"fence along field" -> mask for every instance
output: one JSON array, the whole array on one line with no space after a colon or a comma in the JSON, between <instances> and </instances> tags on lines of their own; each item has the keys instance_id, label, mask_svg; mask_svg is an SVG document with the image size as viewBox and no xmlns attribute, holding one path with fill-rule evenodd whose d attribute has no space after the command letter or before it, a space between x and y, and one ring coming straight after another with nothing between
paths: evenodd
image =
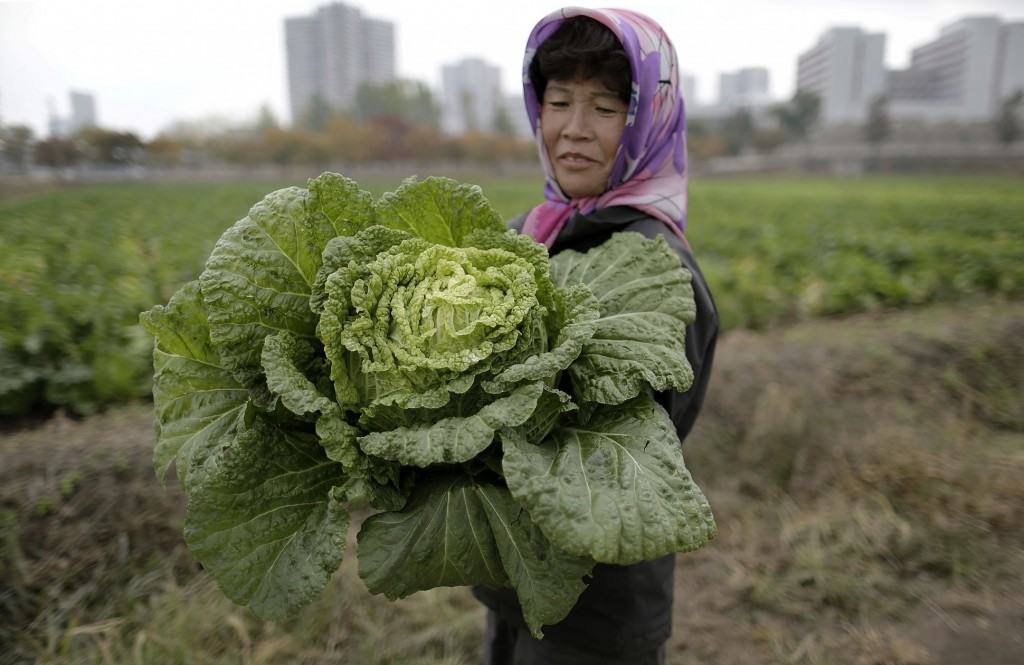
<instances>
[{"instance_id":1,"label":"fence along field","mask_svg":"<svg viewBox=\"0 0 1024 665\"><path fill-rule=\"evenodd\" d=\"M842 181L819 179L766 179L696 182L690 187L690 237L717 301L725 328L766 328L810 318L992 295L1013 298L1024 294L1024 190L1016 180L985 178L892 178ZM127 184L68 189L0 205L0 413L15 416L59 406L79 415L150 393L151 341L137 323L138 312L165 301L183 283L197 276L217 237L275 185L264 184L196 185ZM498 211L510 217L527 209L538 200L541 185L534 180L508 179L479 183ZM378 194L396 186L391 181L361 183Z\"/></svg>"}]
</instances>

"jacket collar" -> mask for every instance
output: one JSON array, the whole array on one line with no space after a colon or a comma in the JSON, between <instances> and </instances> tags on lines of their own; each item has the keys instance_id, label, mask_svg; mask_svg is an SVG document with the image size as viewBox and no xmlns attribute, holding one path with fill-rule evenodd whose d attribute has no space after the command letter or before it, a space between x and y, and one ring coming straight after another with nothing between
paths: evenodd
<instances>
[{"instance_id":1,"label":"jacket collar","mask_svg":"<svg viewBox=\"0 0 1024 665\"><path fill-rule=\"evenodd\" d=\"M596 210L586 215L576 213L571 217L558 235L555 246L572 247L583 243L596 236L606 236L619 227L647 218L646 214L634 208L626 206L613 206Z\"/></svg>"}]
</instances>

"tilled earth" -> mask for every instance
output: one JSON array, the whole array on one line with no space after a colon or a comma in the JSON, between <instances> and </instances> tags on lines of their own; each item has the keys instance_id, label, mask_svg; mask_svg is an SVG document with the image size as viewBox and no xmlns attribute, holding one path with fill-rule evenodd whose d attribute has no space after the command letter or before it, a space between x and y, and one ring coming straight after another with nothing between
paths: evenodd
<instances>
[{"instance_id":1,"label":"tilled earth","mask_svg":"<svg viewBox=\"0 0 1024 665\"><path fill-rule=\"evenodd\" d=\"M718 347L715 377L701 421L685 447L688 463L716 509L721 535L708 548L678 558L675 629L669 663L739 665L778 663L881 665L1006 665L1024 662L1024 402L1024 303L987 303L815 322L760 334L741 331L725 336ZM142 634L170 621L155 600L204 576L182 544L183 498L172 477L161 487L150 466L153 437L150 405L136 403L79 421L59 415L40 423L9 425L0 437L0 645L0 662L118 662L118 652L144 654ZM222 610L233 629L224 635L226 653L247 653L247 662L448 663L479 662L482 627L467 592L438 592L435 602L407 603L393 632L406 634L407 646L384 646L366 614L343 613L326 631L343 636L332 642L319 634L289 641L245 615ZM244 662L215 656L184 656L186 644L162 660L140 656L138 662ZM435 618L446 610L472 622L455 636ZM338 651L362 639L362 650Z\"/></svg>"}]
</instances>

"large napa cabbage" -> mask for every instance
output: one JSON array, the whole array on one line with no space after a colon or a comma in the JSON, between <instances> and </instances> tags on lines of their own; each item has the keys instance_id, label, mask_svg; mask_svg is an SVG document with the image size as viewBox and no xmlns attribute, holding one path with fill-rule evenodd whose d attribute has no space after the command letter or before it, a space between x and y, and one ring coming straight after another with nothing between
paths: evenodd
<instances>
[{"instance_id":1,"label":"large napa cabbage","mask_svg":"<svg viewBox=\"0 0 1024 665\"><path fill-rule=\"evenodd\" d=\"M594 562L629 563L701 546L715 534L708 503L689 477L671 421L653 398L653 390L686 390L693 379L683 349L685 327L694 314L688 274L665 243L626 233L585 254L566 252L550 261L545 247L506 229L478 188L446 179L411 180L377 201L344 176L326 173L303 187L273 191L221 237L198 280L186 285L167 303L141 315L155 339L156 468L161 479L173 463L188 496L185 540L230 598L267 618L285 617L319 593L341 561L353 504L372 509L359 532L359 572L370 590L395 598L438 586L480 584L515 588L534 633L564 617L575 603Z\"/></svg>"}]
</instances>

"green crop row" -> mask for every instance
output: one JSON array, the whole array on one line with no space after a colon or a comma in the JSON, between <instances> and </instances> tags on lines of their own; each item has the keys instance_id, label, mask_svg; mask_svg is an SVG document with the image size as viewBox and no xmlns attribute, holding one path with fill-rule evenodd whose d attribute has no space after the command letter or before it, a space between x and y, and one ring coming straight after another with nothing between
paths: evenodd
<instances>
[{"instance_id":1,"label":"green crop row","mask_svg":"<svg viewBox=\"0 0 1024 665\"><path fill-rule=\"evenodd\" d=\"M769 179L699 182L691 185L689 237L716 298L725 327L766 327L812 317L960 299L976 294L1018 297L1024 293L1024 188L1012 179L922 178L839 181L820 179ZM165 301L180 285L198 275L218 236L274 186L263 183L222 185L114 185L63 190L0 207L0 414L21 414L39 406L60 405L85 414L105 404L149 393L151 340L137 324L138 312ZM534 179L481 182L496 209L510 218L539 200L540 183ZM393 189L398 182L370 183L375 193Z\"/></svg>"},{"instance_id":2,"label":"green crop row","mask_svg":"<svg viewBox=\"0 0 1024 665\"><path fill-rule=\"evenodd\" d=\"M1024 294L1024 188L1012 179L938 178L853 181L811 180L718 181L696 185L691 193L691 238L727 326L759 328L806 318L962 299L975 294L995 294L1012 297Z\"/></svg>"}]
</instances>

